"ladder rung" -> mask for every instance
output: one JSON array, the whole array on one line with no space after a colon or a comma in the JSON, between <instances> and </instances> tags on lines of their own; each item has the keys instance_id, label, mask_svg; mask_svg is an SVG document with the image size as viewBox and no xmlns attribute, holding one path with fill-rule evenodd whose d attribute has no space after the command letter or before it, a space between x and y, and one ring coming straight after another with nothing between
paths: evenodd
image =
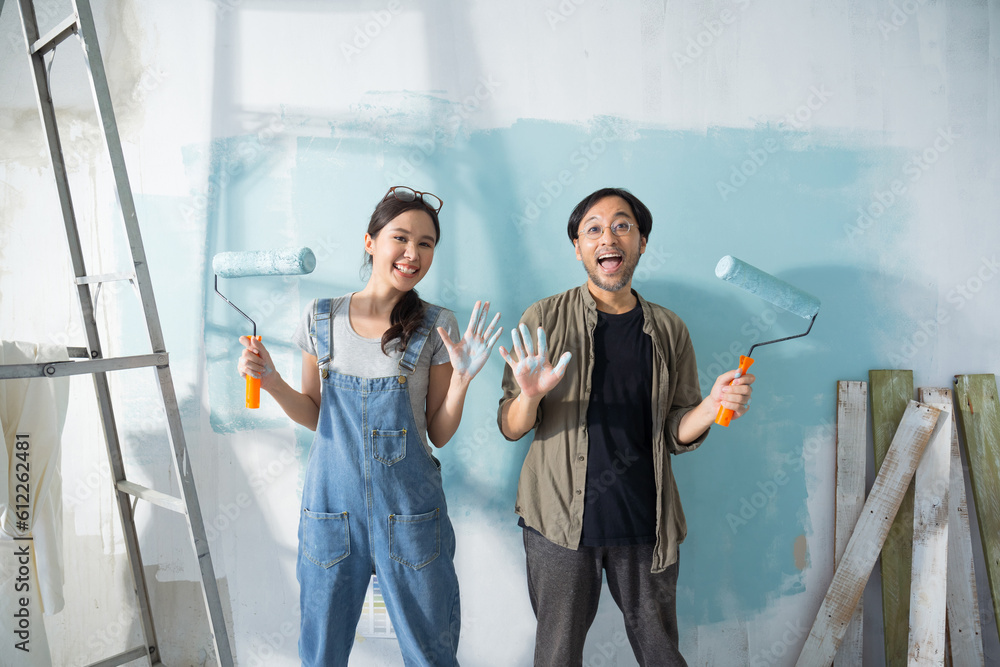
<instances>
[{"instance_id":1,"label":"ladder rung","mask_svg":"<svg viewBox=\"0 0 1000 667\"><path fill-rule=\"evenodd\" d=\"M53 49L70 35L74 33L78 30L78 22L75 15L67 18L54 28L48 33L33 44L31 48L31 55L42 54Z\"/></svg>"},{"instance_id":2,"label":"ladder rung","mask_svg":"<svg viewBox=\"0 0 1000 667\"><path fill-rule=\"evenodd\" d=\"M75 284L79 285L129 280L133 280L137 277L134 272L125 272L121 273L113 273L79 277L75 278Z\"/></svg>"},{"instance_id":3,"label":"ladder rung","mask_svg":"<svg viewBox=\"0 0 1000 667\"><path fill-rule=\"evenodd\" d=\"M0 380L17 378L54 377L99 373L137 368L157 366L166 366L168 362L168 354L164 353L101 359L91 359L80 361L65 361L29 364L22 364L0 365Z\"/></svg>"},{"instance_id":4,"label":"ladder rung","mask_svg":"<svg viewBox=\"0 0 1000 667\"><path fill-rule=\"evenodd\" d=\"M88 665L87 667L113 667L125 664L134 660L147 657L149 653L148 647L140 646Z\"/></svg>"},{"instance_id":5,"label":"ladder rung","mask_svg":"<svg viewBox=\"0 0 1000 667\"><path fill-rule=\"evenodd\" d=\"M118 490L129 494L166 509L182 514L188 514L183 500L178 498L135 483L127 480L123 480L116 483Z\"/></svg>"}]
</instances>

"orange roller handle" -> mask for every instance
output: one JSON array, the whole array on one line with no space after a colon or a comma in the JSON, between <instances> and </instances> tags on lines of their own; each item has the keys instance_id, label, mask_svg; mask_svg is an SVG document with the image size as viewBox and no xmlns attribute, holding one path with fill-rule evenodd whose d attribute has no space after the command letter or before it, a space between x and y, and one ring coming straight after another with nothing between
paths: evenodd
<instances>
[{"instance_id":1,"label":"orange roller handle","mask_svg":"<svg viewBox=\"0 0 1000 667\"><path fill-rule=\"evenodd\" d=\"M724 427L728 427L734 412L733 410L720 406L715 423ZM747 371L754 362L752 358L742 355L740 355L740 362L737 374L734 379L738 378L746 374ZM730 386L733 385L731 381Z\"/></svg>"},{"instance_id":2,"label":"orange roller handle","mask_svg":"<svg viewBox=\"0 0 1000 667\"><path fill-rule=\"evenodd\" d=\"M260 406L260 378L253 377L249 374L246 374L246 407L250 409L258 409ZM254 338L259 341L262 339L259 335ZM252 339L255 337L251 336L249 337Z\"/></svg>"}]
</instances>

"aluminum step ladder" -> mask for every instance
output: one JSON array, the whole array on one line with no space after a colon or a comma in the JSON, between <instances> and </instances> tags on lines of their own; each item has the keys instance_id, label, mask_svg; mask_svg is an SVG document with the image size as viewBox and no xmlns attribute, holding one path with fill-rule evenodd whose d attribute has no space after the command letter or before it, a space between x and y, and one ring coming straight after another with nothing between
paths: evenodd
<instances>
[{"instance_id":1,"label":"aluminum step ladder","mask_svg":"<svg viewBox=\"0 0 1000 667\"><path fill-rule=\"evenodd\" d=\"M68 376L82 374L92 374L107 448L141 624L143 644L90 665L108 667L144 658L151 666L162 665L152 616L131 502L131 496L185 515L200 570L203 596L217 659L222 667L229 667L234 664L217 583L184 436L180 414L148 270L96 30L92 9L88 0L73 0L73 15L58 24L44 36L40 36L32 0L17 0L24 37L30 60L37 101L53 169L72 262L87 343L87 348L70 348L70 355L85 360L64 362L0 366L0 379ZM103 129L134 268L128 273L87 275L49 84L45 56L74 33L82 45L98 117ZM126 480L107 372L144 367L155 369L167 422L175 475L179 481L180 497L175 497ZM145 316L152 354L104 359L94 311L102 283L127 279L136 287ZM5 1L0 0L0 14Z\"/></svg>"}]
</instances>

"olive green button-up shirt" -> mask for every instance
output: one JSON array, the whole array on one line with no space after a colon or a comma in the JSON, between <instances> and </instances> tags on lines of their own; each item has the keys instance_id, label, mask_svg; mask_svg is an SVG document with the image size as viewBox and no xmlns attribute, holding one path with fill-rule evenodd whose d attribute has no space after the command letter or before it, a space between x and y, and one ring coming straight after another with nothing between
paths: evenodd
<instances>
[{"instance_id":1,"label":"olive green button-up shirt","mask_svg":"<svg viewBox=\"0 0 1000 667\"><path fill-rule=\"evenodd\" d=\"M534 425L534 436L520 473L515 509L525 522L555 544L575 550L579 545L583 521L589 444L587 418L594 361L593 333L597 323L597 306L586 285L536 302L526 310L521 319L534 337L540 325L546 332L550 360L570 350L573 357L561 382L540 401ZM676 314L637 295L644 317L643 331L652 339L652 437L654 469L657 493L656 540L651 571L656 574L677 561L678 546L686 537L686 525L669 455L695 450L705 439L708 430L693 442L682 446L676 439L681 418L702 401L694 351L686 326ZM499 426L505 405L521 392L508 365L503 373L503 393L498 410Z\"/></svg>"}]
</instances>

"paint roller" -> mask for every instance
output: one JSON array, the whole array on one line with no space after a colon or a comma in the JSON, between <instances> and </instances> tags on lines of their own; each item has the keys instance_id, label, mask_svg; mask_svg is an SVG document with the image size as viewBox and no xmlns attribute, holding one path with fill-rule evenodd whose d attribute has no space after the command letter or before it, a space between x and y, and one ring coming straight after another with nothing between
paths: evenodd
<instances>
[{"instance_id":1,"label":"paint roller","mask_svg":"<svg viewBox=\"0 0 1000 667\"><path fill-rule=\"evenodd\" d=\"M771 344L805 336L810 332L820 307L820 302L818 298L735 257L728 255L720 259L714 272L718 278L735 285L785 310L810 320L809 326L804 333L755 344L745 356L741 356L736 379L746 373L754 361L751 357L755 347ZM724 407L720 407L715 423L727 427L734 412Z\"/></svg>"},{"instance_id":2,"label":"paint roller","mask_svg":"<svg viewBox=\"0 0 1000 667\"><path fill-rule=\"evenodd\" d=\"M240 252L223 252L215 255L212 264L215 275L215 292L252 324L253 332L252 337L261 340L256 331L256 322L221 293L218 288L218 280L220 276L224 278L237 278L255 276L299 275L311 273L317 264L313 251L306 247L262 251ZM260 379L246 374L246 407L253 409L260 408Z\"/></svg>"}]
</instances>

